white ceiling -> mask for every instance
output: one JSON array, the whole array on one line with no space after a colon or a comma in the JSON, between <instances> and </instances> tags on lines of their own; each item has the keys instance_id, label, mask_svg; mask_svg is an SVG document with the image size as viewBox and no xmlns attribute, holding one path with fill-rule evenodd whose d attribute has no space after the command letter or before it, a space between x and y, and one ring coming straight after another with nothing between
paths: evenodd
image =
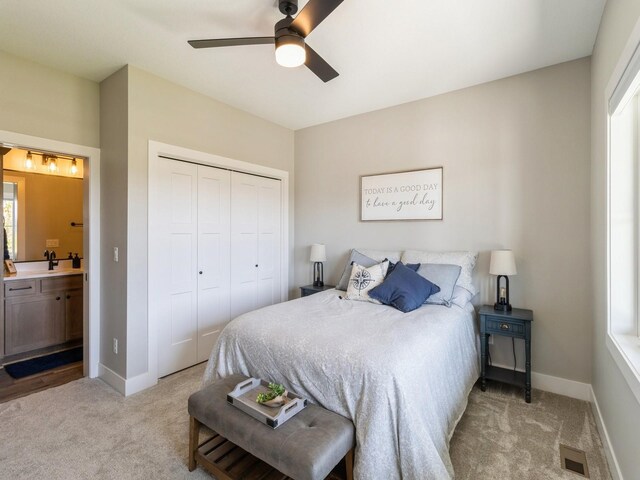
<instances>
[{"instance_id":1,"label":"white ceiling","mask_svg":"<svg viewBox=\"0 0 640 480\"><path fill-rule=\"evenodd\" d=\"M186 42L190 39L273 35L273 24L282 17L277 8L277 0L0 0L0 49L99 82L128 63L286 127L297 129L458 89L590 55L595 40L605 0L346 0L306 39L341 75L325 85L305 67L286 69L276 64L272 45L193 50Z\"/></svg>"}]
</instances>

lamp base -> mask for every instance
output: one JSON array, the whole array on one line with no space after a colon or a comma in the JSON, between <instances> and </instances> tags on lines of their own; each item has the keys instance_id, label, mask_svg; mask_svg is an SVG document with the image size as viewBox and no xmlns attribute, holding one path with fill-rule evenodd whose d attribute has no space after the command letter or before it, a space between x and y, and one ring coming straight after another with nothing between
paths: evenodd
<instances>
[{"instance_id":1,"label":"lamp base","mask_svg":"<svg viewBox=\"0 0 640 480\"><path fill-rule=\"evenodd\" d=\"M494 303L494 310L499 311L503 311L505 312L512 311L512 307L511 304L505 303L504 304L500 303Z\"/></svg>"},{"instance_id":2,"label":"lamp base","mask_svg":"<svg viewBox=\"0 0 640 480\"><path fill-rule=\"evenodd\" d=\"M315 262L314 265L314 279L313 286L316 287L322 287L324 286L323 277L323 263L321 262Z\"/></svg>"}]
</instances>

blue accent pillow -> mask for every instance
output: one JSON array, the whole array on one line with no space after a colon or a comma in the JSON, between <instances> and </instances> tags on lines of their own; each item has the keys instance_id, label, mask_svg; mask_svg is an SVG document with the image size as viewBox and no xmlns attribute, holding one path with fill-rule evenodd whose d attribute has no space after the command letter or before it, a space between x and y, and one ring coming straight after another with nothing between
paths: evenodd
<instances>
[{"instance_id":1,"label":"blue accent pillow","mask_svg":"<svg viewBox=\"0 0 640 480\"><path fill-rule=\"evenodd\" d=\"M382 284L375 287L368 292L370 297L377 300L386 305L392 306L405 313L412 311L420 307L429 296L440 291L439 287L428 280L421 276L401 262L398 262L390 275L388 275Z\"/></svg>"},{"instance_id":2,"label":"blue accent pillow","mask_svg":"<svg viewBox=\"0 0 640 480\"><path fill-rule=\"evenodd\" d=\"M415 264L404 264L404 265L412 270L417 272L421 265L422 264L417 263ZM388 277L389 275L393 270L397 264L398 263L389 262L389 265L386 276Z\"/></svg>"}]
</instances>

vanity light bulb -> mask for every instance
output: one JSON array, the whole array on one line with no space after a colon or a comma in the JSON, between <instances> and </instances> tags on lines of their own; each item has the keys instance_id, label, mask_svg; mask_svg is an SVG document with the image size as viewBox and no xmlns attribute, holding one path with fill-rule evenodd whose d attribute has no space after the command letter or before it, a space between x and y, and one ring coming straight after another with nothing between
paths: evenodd
<instances>
[{"instance_id":1,"label":"vanity light bulb","mask_svg":"<svg viewBox=\"0 0 640 480\"><path fill-rule=\"evenodd\" d=\"M34 167L34 165L31 152L28 152L26 156L25 163L25 168L28 169L33 169Z\"/></svg>"},{"instance_id":2,"label":"vanity light bulb","mask_svg":"<svg viewBox=\"0 0 640 480\"><path fill-rule=\"evenodd\" d=\"M48 167L49 171L53 173L57 171L57 167L55 159L51 159L50 158Z\"/></svg>"},{"instance_id":3,"label":"vanity light bulb","mask_svg":"<svg viewBox=\"0 0 640 480\"><path fill-rule=\"evenodd\" d=\"M70 173L73 175L76 175L78 171L77 163L75 159L72 162L70 169Z\"/></svg>"}]
</instances>

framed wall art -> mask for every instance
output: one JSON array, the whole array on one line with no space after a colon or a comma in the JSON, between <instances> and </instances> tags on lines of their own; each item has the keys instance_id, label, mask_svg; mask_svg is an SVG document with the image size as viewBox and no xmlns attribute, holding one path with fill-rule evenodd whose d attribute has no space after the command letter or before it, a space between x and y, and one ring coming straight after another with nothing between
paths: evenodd
<instances>
[{"instance_id":1,"label":"framed wall art","mask_svg":"<svg viewBox=\"0 0 640 480\"><path fill-rule=\"evenodd\" d=\"M361 221L418 220L443 220L443 167L395 173L361 176Z\"/></svg>"}]
</instances>

